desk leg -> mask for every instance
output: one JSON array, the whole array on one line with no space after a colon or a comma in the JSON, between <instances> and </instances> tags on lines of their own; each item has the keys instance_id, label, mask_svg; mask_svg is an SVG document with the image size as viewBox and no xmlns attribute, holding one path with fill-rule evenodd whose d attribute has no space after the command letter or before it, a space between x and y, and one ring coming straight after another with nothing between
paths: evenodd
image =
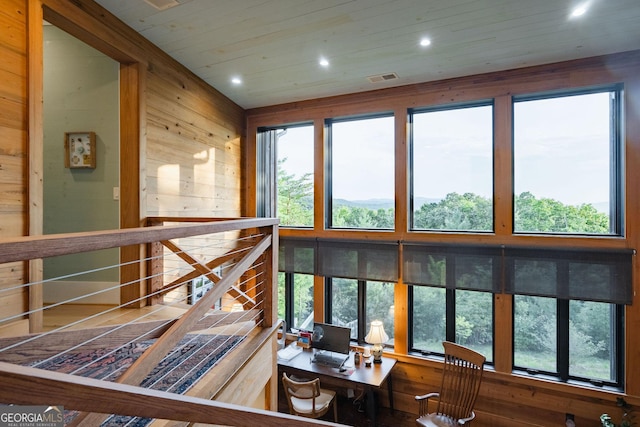
<instances>
[{"instance_id":1,"label":"desk leg","mask_svg":"<svg viewBox=\"0 0 640 427\"><path fill-rule=\"evenodd\" d=\"M374 391L372 387L367 387L366 393L367 405L366 412L368 417L371 421L371 425L377 426L377 419L375 399L375 395ZM386 380L387 382L388 394L390 409L392 414L395 414L393 398L392 376L389 375Z\"/></svg>"},{"instance_id":2,"label":"desk leg","mask_svg":"<svg viewBox=\"0 0 640 427\"><path fill-rule=\"evenodd\" d=\"M393 396L392 377L390 374L387 378L388 398L391 411L392 415L393 414L395 413L394 408Z\"/></svg>"},{"instance_id":3,"label":"desk leg","mask_svg":"<svg viewBox=\"0 0 640 427\"><path fill-rule=\"evenodd\" d=\"M377 424L376 415L375 394L372 387L367 387L366 396L367 394L367 411L366 411L368 416L371 421L371 425L376 426Z\"/></svg>"}]
</instances>

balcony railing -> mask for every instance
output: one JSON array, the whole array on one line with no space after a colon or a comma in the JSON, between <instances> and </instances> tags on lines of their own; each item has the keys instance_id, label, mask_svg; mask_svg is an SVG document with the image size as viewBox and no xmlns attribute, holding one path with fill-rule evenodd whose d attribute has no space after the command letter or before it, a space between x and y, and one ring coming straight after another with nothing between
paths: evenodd
<instances>
[{"instance_id":1,"label":"balcony railing","mask_svg":"<svg viewBox=\"0 0 640 427\"><path fill-rule=\"evenodd\" d=\"M3 307L0 321L0 403L26 405L63 405L67 425L98 425L110 417L135 417L227 425L331 425L327 423L242 406L229 401L227 389L252 360L261 357L265 360L266 385L260 382L257 388L265 388L277 380L272 343L277 326L277 219L253 219L155 218L149 220L149 226L139 228L25 237L0 241L0 303ZM216 401L227 393L225 403Z\"/></svg>"}]
</instances>

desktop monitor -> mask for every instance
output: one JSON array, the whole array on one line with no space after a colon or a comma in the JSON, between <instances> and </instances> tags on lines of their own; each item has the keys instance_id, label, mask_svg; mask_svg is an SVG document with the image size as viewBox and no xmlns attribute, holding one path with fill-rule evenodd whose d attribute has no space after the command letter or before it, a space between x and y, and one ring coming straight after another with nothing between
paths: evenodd
<instances>
[{"instance_id":1,"label":"desktop monitor","mask_svg":"<svg viewBox=\"0 0 640 427\"><path fill-rule=\"evenodd\" d=\"M312 347L321 350L349 355L350 345L351 329L348 327L338 326L330 324L315 322L312 337Z\"/></svg>"}]
</instances>

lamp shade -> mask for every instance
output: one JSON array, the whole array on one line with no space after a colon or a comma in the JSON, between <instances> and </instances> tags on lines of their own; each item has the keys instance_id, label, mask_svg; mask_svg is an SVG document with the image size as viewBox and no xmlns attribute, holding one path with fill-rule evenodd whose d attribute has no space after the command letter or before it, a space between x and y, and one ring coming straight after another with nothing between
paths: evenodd
<instances>
[{"instance_id":1,"label":"lamp shade","mask_svg":"<svg viewBox=\"0 0 640 427\"><path fill-rule=\"evenodd\" d=\"M389 338L384 329L382 322L378 320L371 321L370 329L368 333L365 338L365 342L372 344L382 344L386 342Z\"/></svg>"}]
</instances>

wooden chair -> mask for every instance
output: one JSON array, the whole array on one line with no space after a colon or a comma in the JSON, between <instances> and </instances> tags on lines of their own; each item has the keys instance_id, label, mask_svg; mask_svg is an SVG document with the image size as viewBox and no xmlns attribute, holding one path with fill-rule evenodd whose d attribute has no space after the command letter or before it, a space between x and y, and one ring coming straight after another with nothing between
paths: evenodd
<instances>
[{"instance_id":1,"label":"wooden chair","mask_svg":"<svg viewBox=\"0 0 640 427\"><path fill-rule=\"evenodd\" d=\"M449 342L443 342L445 357L440 393L431 393L414 397L419 403L419 417L416 421L417 426L436 427L463 425L471 422L475 417L473 409L479 390L483 373L483 365L486 360L484 356L468 348ZM428 413L428 402L432 397L437 399L436 412Z\"/></svg>"},{"instance_id":2,"label":"wooden chair","mask_svg":"<svg viewBox=\"0 0 640 427\"><path fill-rule=\"evenodd\" d=\"M338 422L336 395L335 391L328 390L320 388L320 382L319 377L309 381L297 381L293 380L283 373L282 380L290 411L291 414L311 418L317 418L321 417L328 412L330 406L333 405L334 415L334 422Z\"/></svg>"}]
</instances>

